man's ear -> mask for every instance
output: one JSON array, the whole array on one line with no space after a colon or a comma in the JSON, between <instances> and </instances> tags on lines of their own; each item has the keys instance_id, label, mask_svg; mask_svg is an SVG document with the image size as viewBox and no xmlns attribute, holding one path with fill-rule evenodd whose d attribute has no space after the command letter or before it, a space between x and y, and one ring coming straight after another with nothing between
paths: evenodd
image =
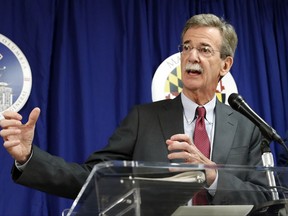
<instances>
[{"instance_id":1,"label":"man's ear","mask_svg":"<svg viewBox=\"0 0 288 216\"><path fill-rule=\"evenodd\" d=\"M225 59L225 60L222 61L221 67L222 67L220 72L220 76L222 77L226 75L230 70L233 64L233 57L229 56L228 55Z\"/></svg>"}]
</instances>

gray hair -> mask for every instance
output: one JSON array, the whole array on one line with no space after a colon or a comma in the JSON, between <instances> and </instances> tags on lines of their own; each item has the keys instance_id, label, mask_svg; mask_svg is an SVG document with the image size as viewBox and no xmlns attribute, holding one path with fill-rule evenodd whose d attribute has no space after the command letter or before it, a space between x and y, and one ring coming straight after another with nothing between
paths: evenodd
<instances>
[{"instance_id":1,"label":"gray hair","mask_svg":"<svg viewBox=\"0 0 288 216\"><path fill-rule=\"evenodd\" d=\"M234 28L231 24L227 23L223 18L220 18L212 14L198 14L200 15L195 15L190 18L186 23L182 32L181 39L181 41L183 41L183 37L187 30L194 27L213 27L218 28L222 37L222 44L220 50L221 54L221 58L226 58L227 56L231 56L233 57L237 46L238 40L238 38Z\"/></svg>"}]
</instances>

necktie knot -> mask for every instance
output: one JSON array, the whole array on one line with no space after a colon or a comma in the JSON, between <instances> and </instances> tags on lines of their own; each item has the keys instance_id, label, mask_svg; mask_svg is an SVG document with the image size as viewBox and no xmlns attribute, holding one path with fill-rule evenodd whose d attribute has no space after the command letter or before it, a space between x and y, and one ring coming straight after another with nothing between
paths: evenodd
<instances>
[{"instance_id":1,"label":"necktie knot","mask_svg":"<svg viewBox=\"0 0 288 216\"><path fill-rule=\"evenodd\" d=\"M197 107L197 113L199 117L203 117L204 118L206 114L206 110L205 107Z\"/></svg>"}]
</instances>

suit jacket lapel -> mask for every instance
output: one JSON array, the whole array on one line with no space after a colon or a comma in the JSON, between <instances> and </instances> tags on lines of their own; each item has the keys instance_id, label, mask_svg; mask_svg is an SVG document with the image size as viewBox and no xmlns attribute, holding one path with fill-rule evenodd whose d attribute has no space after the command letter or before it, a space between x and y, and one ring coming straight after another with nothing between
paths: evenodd
<instances>
[{"instance_id":1,"label":"suit jacket lapel","mask_svg":"<svg viewBox=\"0 0 288 216\"><path fill-rule=\"evenodd\" d=\"M159 119L161 127L165 140L169 139L172 135L180 133L184 133L183 116L183 108L180 95L174 99L169 101L163 105L163 109L162 112L159 112ZM185 161L182 159L173 159L175 160L170 160L171 163L182 163ZM167 150L167 154L169 153L167 147L168 146L165 146Z\"/></svg>"},{"instance_id":2,"label":"suit jacket lapel","mask_svg":"<svg viewBox=\"0 0 288 216\"><path fill-rule=\"evenodd\" d=\"M215 126L214 141L213 146L212 161L213 161L218 164L225 164L230 150L232 145L237 126L237 120L231 117L231 115L233 112L229 107L225 105L218 101L217 100L216 109L216 117L215 121L216 125Z\"/></svg>"},{"instance_id":3,"label":"suit jacket lapel","mask_svg":"<svg viewBox=\"0 0 288 216\"><path fill-rule=\"evenodd\" d=\"M159 112L159 119L161 127L162 128L165 139L169 139L172 135L179 133L184 133L183 118L183 108L180 95L175 98L176 99L171 100L163 105L163 109L162 112Z\"/></svg>"}]
</instances>

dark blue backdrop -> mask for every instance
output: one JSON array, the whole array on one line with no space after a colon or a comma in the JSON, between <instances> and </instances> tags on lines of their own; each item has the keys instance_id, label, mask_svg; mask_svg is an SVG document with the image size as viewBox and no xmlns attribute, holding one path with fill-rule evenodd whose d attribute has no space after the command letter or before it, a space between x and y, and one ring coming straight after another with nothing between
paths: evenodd
<instances>
[{"instance_id":1,"label":"dark blue backdrop","mask_svg":"<svg viewBox=\"0 0 288 216\"><path fill-rule=\"evenodd\" d=\"M234 25L239 37L239 43L234 65L231 71L237 84L239 92L256 112L275 128L283 138L288 128L288 26L286 21L288 14L288 0L48 0L0 0L1 13L0 32L19 46L30 63L33 79L33 85L30 98L20 113L26 118L33 107L38 106L43 110L37 125L35 144L48 151L69 161L83 162L92 152L103 147L119 122L133 105L151 101L151 83L153 75L160 63L169 56L177 52L177 46L180 42L180 35L185 21L191 16L197 13L214 13L225 18ZM45 194L13 183L10 177L10 171L13 161L2 147L0 153L0 215L60 215L62 210L69 207L72 201ZM282 147L272 144L272 149L278 161L283 151Z\"/></svg>"}]
</instances>

